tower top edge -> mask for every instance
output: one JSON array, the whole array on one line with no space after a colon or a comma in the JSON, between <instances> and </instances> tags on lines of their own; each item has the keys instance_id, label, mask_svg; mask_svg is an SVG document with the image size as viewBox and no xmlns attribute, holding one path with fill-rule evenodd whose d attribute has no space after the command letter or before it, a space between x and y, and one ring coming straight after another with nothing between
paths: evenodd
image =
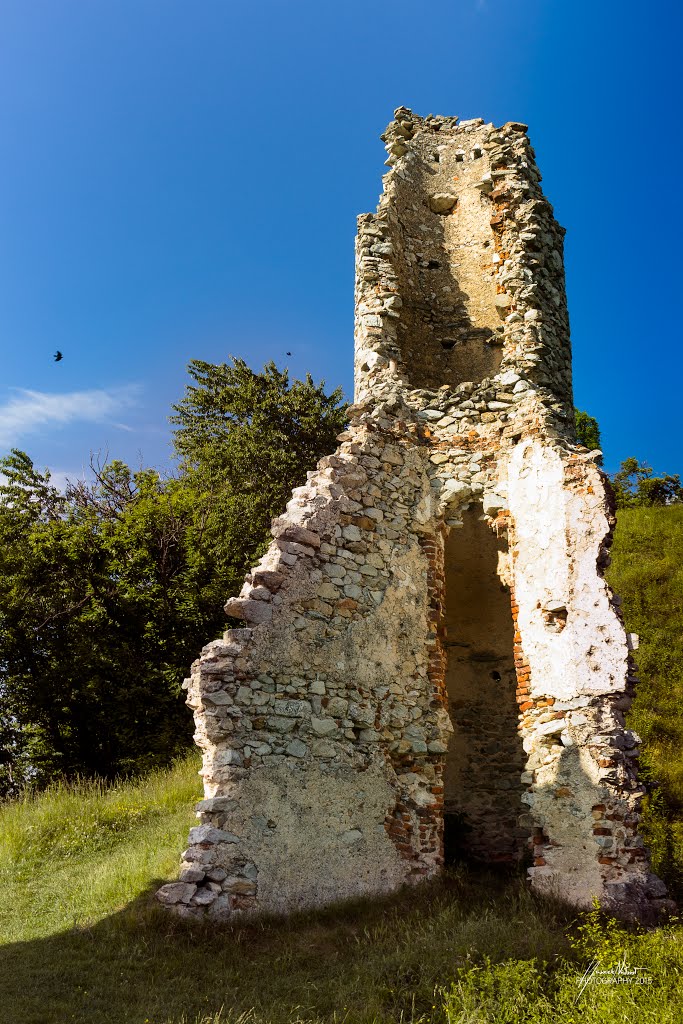
<instances>
[{"instance_id":1,"label":"tower top edge","mask_svg":"<svg viewBox=\"0 0 683 1024\"><path fill-rule=\"evenodd\" d=\"M482 117L461 120L459 116L449 116L429 114L422 116L415 113L409 108L404 106L399 106L394 111L394 117L387 127L386 131L397 125L402 125L415 131L419 128L425 128L438 131L444 128L462 130L469 130L484 127L499 131L508 130L523 133L528 132L528 125L520 121L509 121L497 128L493 123L486 124Z\"/></svg>"}]
</instances>

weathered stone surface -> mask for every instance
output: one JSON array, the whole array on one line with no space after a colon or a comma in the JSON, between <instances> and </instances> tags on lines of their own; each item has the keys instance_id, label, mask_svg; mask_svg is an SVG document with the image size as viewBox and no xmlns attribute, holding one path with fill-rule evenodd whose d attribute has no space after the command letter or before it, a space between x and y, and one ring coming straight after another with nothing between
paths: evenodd
<instances>
[{"instance_id":1,"label":"weathered stone surface","mask_svg":"<svg viewBox=\"0 0 683 1024\"><path fill-rule=\"evenodd\" d=\"M286 540L298 543L305 546L315 548L319 548L321 543L321 537L316 533L299 525L287 525L278 536Z\"/></svg>"},{"instance_id":2,"label":"weathered stone surface","mask_svg":"<svg viewBox=\"0 0 683 1024\"><path fill-rule=\"evenodd\" d=\"M230 617L243 619L256 625L270 621L272 617L272 607L262 601L253 601L248 599L232 598L226 602L224 609L226 614Z\"/></svg>"},{"instance_id":3,"label":"weathered stone surface","mask_svg":"<svg viewBox=\"0 0 683 1024\"><path fill-rule=\"evenodd\" d=\"M457 202L457 196L447 193L438 193L429 197L429 206L432 211L436 213L447 213L453 210Z\"/></svg>"},{"instance_id":4,"label":"weathered stone surface","mask_svg":"<svg viewBox=\"0 0 683 1024\"><path fill-rule=\"evenodd\" d=\"M592 453L575 443L562 232L544 195L524 125L419 117L400 107L386 133L391 165L377 212L359 217L357 237L355 399L336 452L319 462L273 525L273 543L225 611L251 624L204 648L185 685L203 758L205 796L183 860L181 881L162 887L158 898L181 914L222 920L236 913L292 910L394 889L441 871L451 814L471 826L463 841L469 856L499 864L531 854L530 885L586 907L596 897L615 912L650 920L667 904L665 887L649 870L647 852L636 830L643 789L636 778L637 737L622 726L633 691L632 637L626 637L618 603L602 575L613 522L606 482Z\"/></svg>"},{"instance_id":5,"label":"weathered stone surface","mask_svg":"<svg viewBox=\"0 0 683 1024\"><path fill-rule=\"evenodd\" d=\"M308 748L304 743L297 739L290 742L286 748L286 753L291 756L298 758L304 758L308 752Z\"/></svg>"},{"instance_id":6,"label":"weathered stone surface","mask_svg":"<svg viewBox=\"0 0 683 1024\"><path fill-rule=\"evenodd\" d=\"M218 894L214 891L208 888L198 889L192 899L193 905L207 907L213 903L216 899Z\"/></svg>"},{"instance_id":7,"label":"weathered stone surface","mask_svg":"<svg viewBox=\"0 0 683 1024\"><path fill-rule=\"evenodd\" d=\"M311 720L311 727L314 733L319 736L325 736L336 731L336 723L331 719L320 719L313 717Z\"/></svg>"},{"instance_id":8,"label":"weathered stone surface","mask_svg":"<svg viewBox=\"0 0 683 1024\"><path fill-rule=\"evenodd\" d=\"M285 577L281 572L265 570L254 573L253 582L255 586L263 585L272 592L277 592L284 581Z\"/></svg>"},{"instance_id":9,"label":"weathered stone surface","mask_svg":"<svg viewBox=\"0 0 683 1024\"><path fill-rule=\"evenodd\" d=\"M234 703L233 698L223 690L219 690L203 694L202 698L205 704L215 705L213 706L229 705Z\"/></svg>"},{"instance_id":10,"label":"weathered stone surface","mask_svg":"<svg viewBox=\"0 0 683 1024\"><path fill-rule=\"evenodd\" d=\"M239 841L237 836L231 833L221 829L215 828L207 824L199 826L190 829L189 840L190 844L217 843L234 843Z\"/></svg>"},{"instance_id":11,"label":"weathered stone surface","mask_svg":"<svg viewBox=\"0 0 683 1024\"><path fill-rule=\"evenodd\" d=\"M203 881L206 873L201 869L193 867L189 867L181 870L179 878L180 882L187 883L197 883Z\"/></svg>"},{"instance_id":12,"label":"weathered stone surface","mask_svg":"<svg viewBox=\"0 0 683 1024\"><path fill-rule=\"evenodd\" d=\"M196 884L188 883L182 882L170 883L165 885L160 888L157 893L157 898L164 904L170 906L189 903L197 888Z\"/></svg>"}]
</instances>

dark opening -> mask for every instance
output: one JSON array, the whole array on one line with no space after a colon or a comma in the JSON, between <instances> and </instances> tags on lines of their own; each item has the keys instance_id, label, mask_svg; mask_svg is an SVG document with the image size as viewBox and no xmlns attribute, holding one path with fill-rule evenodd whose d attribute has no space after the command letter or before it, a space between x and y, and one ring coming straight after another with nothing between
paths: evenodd
<instances>
[{"instance_id":1,"label":"dark opening","mask_svg":"<svg viewBox=\"0 0 683 1024\"><path fill-rule=\"evenodd\" d=\"M479 518L482 509L470 509L463 516L463 527L452 529L446 543L445 575L446 579L445 642L448 657L446 678L450 716L454 727L447 755L445 775L444 850L447 864L463 858L489 863L515 863L524 853L526 833L517 823L523 810L521 777L526 759L517 730L516 674L514 664L514 632L509 591L499 576L499 559L505 548L487 522Z\"/></svg>"}]
</instances>

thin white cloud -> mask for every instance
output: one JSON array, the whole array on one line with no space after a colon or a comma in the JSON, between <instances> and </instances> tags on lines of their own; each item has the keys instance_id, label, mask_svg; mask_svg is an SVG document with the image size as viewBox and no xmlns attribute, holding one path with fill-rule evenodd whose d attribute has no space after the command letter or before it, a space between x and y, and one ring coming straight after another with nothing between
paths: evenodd
<instances>
[{"instance_id":1,"label":"thin white cloud","mask_svg":"<svg viewBox=\"0 0 683 1024\"><path fill-rule=\"evenodd\" d=\"M135 404L140 390L137 385L129 385L122 388L79 391L63 393L47 393L19 388L4 404L0 404L0 449L6 449L16 445L22 437L36 432L47 427L58 427L77 422L103 423L108 422L120 429L130 429L124 424L112 421L113 416L120 415L121 411Z\"/></svg>"},{"instance_id":2,"label":"thin white cloud","mask_svg":"<svg viewBox=\"0 0 683 1024\"><path fill-rule=\"evenodd\" d=\"M54 471L50 470L50 483L63 493L68 483L76 484L79 480L83 480L87 477L83 470L69 471L58 470Z\"/></svg>"},{"instance_id":3,"label":"thin white cloud","mask_svg":"<svg viewBox=\"0 0 683 1024\"><path fill-rule=\"evenodd\" d=\"M64 494L68 483L75 484L80 481L84 481L88 479L88 473L85 468L75 470L49 470L50 474L50 483ZM0 473L0 486L7 483L7 478L4 473ZM47 467L37 466L38 471L41 472Z\"/></svg>"}]
</instances>

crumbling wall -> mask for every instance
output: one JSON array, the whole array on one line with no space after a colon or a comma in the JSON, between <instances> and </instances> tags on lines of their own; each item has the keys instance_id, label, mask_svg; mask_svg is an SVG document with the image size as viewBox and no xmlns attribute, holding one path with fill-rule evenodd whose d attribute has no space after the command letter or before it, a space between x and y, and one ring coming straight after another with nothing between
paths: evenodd
<instances>
[{"instance_id":1,"label":"crumbling wall","mask_svg":"<svg viewBox=\"0 0 683 1024\"><path fill-rule=\"evenodd\" d=\"M204 760L205 793L177 881L162 887L158 898L185 914L225 917L238 912L288 910L391 889L436 874L444 863L444 818L459 821L458 851L493 863L531 856L530 884L584 907L596 896L617 912L649 918L667 904L663 884L651 874L637 827L641 788L636 779L637 737L623 727L634 681L621 614L602 575L612 523L605 481L592 454L575 443L561 230L544 195L524 125L418 117L401 107L385 134L390 165L377 213L360 216L357 242L355 404L336 454L322 460L273 525L273 543L225 611L245 624L205 647L186 684Z\"/></svg>"},{"instance_id":2,"label":"crumbling wall","mask_svg":"<svg viewBox=\"0 0 683 1024\"><path fill-rule=\"evenodd\" d=\"M390 890L406 879L430 874L440 865L441 761L451 727L440 697L434 701L429 678L428 547L432 504L424 448L396 431L380 438L370 423L341 444L338 454L323 460L307 486L298 489L284 516L275 525L276 540L227 610L248 622L248 628L232 630L205 649L188 683L188 702L196 710L198 743L205 752L203 773L207 798L200 807L203 824L192 832L179 884L166 891L171 899L211 908L213 914L254 907L272 910L295 908L346 896Z\"/></svg>"},{"instance_id":3,"label":"crumbling wall","mask_svg":"<svg viewBox=\"0 0 683 1024\"><path fill-rule=\"evenodd\" d=\"M637 832L639 802L644 791L636 776L639 737L625 727L624 713L630 705L632 686L629 643L620 612L601 571L606 564L612 522L603 478L590 455L566 454L560 449L534 440L515 446L508 464L509 515L513 524L513 571L518 624L529 676L520 707L520 732L528 755L526 778L531 785L524 799L530 810L523 820L534 829L534 865L528 870L535 887L557 893L570 902L585 906L593 895L622 912L648 916L654 902L666 895L664 885L648 872L648 854Z\"/></svg>"}]
</instances>

